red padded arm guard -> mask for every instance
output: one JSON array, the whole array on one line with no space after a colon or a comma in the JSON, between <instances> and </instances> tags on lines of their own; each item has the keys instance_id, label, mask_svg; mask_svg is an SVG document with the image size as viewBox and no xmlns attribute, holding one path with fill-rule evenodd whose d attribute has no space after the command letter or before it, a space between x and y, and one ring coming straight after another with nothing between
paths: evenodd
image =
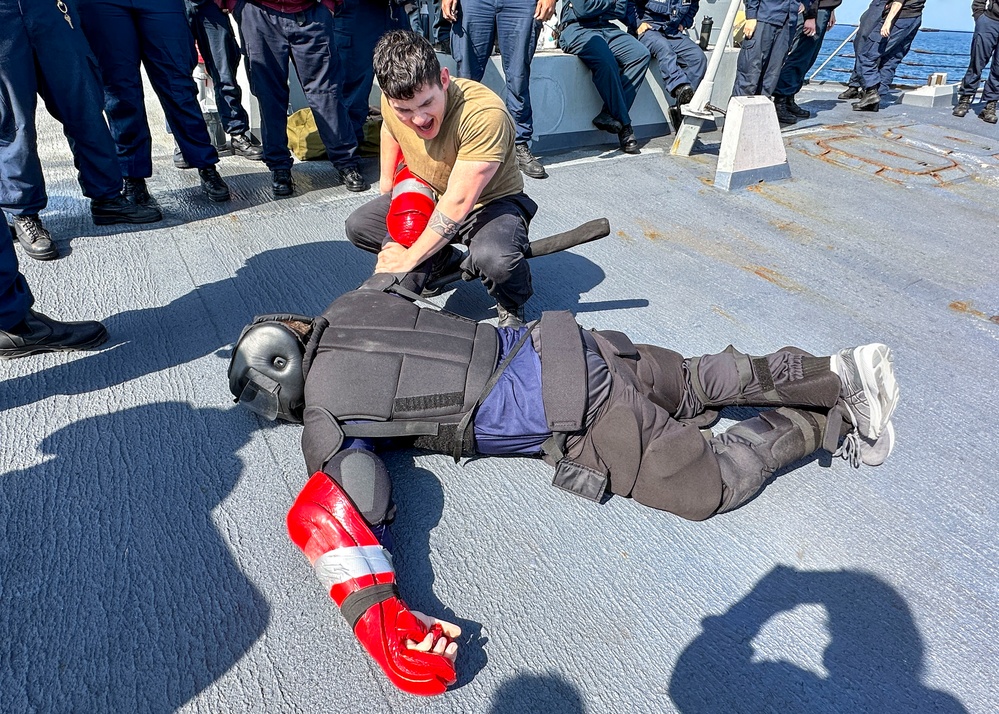
<instances>
[{"instance_id":1,"label":"red padded arm guard","mask_svg":"<svg viewBox=\"0 0 999 714\"><path fill-rule=\"evenodd\" d=\"M413 174L405 163L401 163L395 174L391 201L386 221L389 235L395 241L408 248L416 241L425 229L436 206L436 198L432 187L427 183Z\"/></svg>"},{"instance_id":2,"label":"red padded arm guard","mask_svg":"<svg viewBox=\"0 0 999 714\"><path fill-rule=\"evenodd\" d=\"M434 695L442 693L457 680L453 663L442 655L417 651L406 647L406 640L421 642L429 631L399 597L395 585L395 574L389 557L345 492L323 472L316 472L303 489L286 517L290 538L303 552L352 627L356 637L393 683L402 690L416 695ZM435 638L441 634L435 625Z\"/></svg>"}]
</instances>

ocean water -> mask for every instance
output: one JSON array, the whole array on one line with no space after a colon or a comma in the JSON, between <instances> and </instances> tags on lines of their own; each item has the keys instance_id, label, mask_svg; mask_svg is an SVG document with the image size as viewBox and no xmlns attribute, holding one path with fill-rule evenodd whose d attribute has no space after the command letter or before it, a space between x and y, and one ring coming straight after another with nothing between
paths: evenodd
<instances>
[{"instance_id":1,"label":"ocean water","mask_svg":"<svg viewBox=\"0 0 999 714\"><path fill-rule=\"evenodd\" d=\"M927 77L934 72L943 72L947 74L949 83L960 81L967 69L973 33L948 31L919 31L910 50L897 71L895 80L896 84L917 85L925 84ZM845 45L836 57L815 77L815 81L836 81L846 83L854 64L853 41ZM835 25L826 35L817 61L807 76L809 77L856 28L851 25Z\"/></svg>"}]
</instances>

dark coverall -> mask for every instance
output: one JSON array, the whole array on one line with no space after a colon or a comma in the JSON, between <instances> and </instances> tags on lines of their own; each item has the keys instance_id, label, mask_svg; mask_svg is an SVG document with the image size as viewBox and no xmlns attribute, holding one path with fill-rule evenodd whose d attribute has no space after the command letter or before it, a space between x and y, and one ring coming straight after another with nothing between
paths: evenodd
<instances>
[{"instance_id":1,"label":"dark coverall","mask_svg":"<svg viewBox=\"0 0 999 714\"><path fill-rule=\"evenodd\" d=\"M794 36L787 56L784 62L774 94L775 97L793 97L801 90L807 73L816 61L828 28L830 18L835 8L841 4L842 0L818 0L816 5L806 6L805 12L798 15ZM810 37L803 33L804 24L807 19L816 19L816 33Z\"/></svg>"},{"instance_id":2,"label":"dark coverall","mask_svg":"<svg viewBox=\"0 0 999 714\"><path fill-rule=\"evenodd\" d=\"M289 169L294 165L287 138L287 111L289 103L289 61L293 63L329 158L337 169L357 168L357 140L343 99L344 71L334 40L333 0L258 0L252 3L241 0L217 0L224 8L231 9L237 21L247 62L251 88L259 103L261 115L261 136L264 162L270 170Z\"/></svg>"},{"instance_id":3,"label":"dark coverall","mask_svg":"<svg viewBox=\"0 0 999 714\"><path fill-rule=\"evenodd\" d=\"M891 28L889 37L885 38L880 35L881 23L872 30L860 59L861 78L864 89L869 89L878 85L881 97L888 96L898 66L910 49L920 27L922 10L925 0L903 0L902 7ZM892 5L888 2L887 9Z\"/></svg>"},{"instance_id":4,"label":"dark coverall","mask_svg":"<svg viewBox=\"0 0 999 714\"><path fill-rule=\"evenodd\" d=\"M344 424L337 412L388 414L388 422L439 418L451 427L462 409L472 409L476 439L472 447L454 430L417 440L417 447L450 453L454 440L461 441L465 453L542 455L557 464L556 485L597 500L607 490L689 519L701 520L736 507L754 495L776 469L811 453L820 447L829 409L838 403L841 386L826 357L817 358L791 347L764 357L749 357L730 348L723 353L690 359L658 346L634 345L622 333L582 331L569 313L546 313L491 392L478 404L479 387L471 393L425 394L448 383L440 375L467 367L470 371L458 381L479 384L489 375L477 372L483 341L451 336L471 328L448 327L447 320L469 321L416 306L397 296L361 290L341 296L323 315L330 320L319 338L311 336L306 356L304 451L309 472L325 468L339 448L355 448L359 444L334 440L340 432L330 420ZM562 404L576 384L545 393L545 382L553 372L558 380L575 373L585 384L577 385L584 396L578 412L582 428L568 436L562 457L547 446L552 426L565 411ZM705 438L698 427L684 420L698 418L707 409L744 404L781 407L744 421L719 435ZM494 365L502 363L526 328L500 328ZM578 372L564 366L579 359ZM365 367L379 379L364 378ZM490 435L482 422L495 425ZM476 330L495 330L480 323ZM488 437L488 450L479 446Z\"/></svg>"},{"instance_id":5,"label":"dark coverall","mask_svg":"<svg viewBox=\"0 0 999 714\"><path fill-rule=\"evenodd\" d=\"M152 142L145 106L140 67L141 63L163 108L168 124L186 160L195 168L206 168L219 163L218 153L211 143L197 96L197 89L192 75L197 61L193 37L187 19L183 0L78 0L83 28L99 61L105 92L105 110L117 150L122 173L125 177L143 179L152 176L151 148Z\"/></svg>"},{"instance_id":6,"label":"dark coverall","mask_svg":"<svg viewBox=\"0 0 999 714\"><path fill-rule=\"evenodd\" d=\"M973 0L972 10L975 21L975 29L971 45L969 66L959 89L959 95L973 97L977 91L983 69L991 60L991 69L983 91L982 100L986 102L999 100L999 46L999 5L993 0Z\"/></svg>"},{"instance_id":7,"label":"dark coverall","mask_svg":"<svg viewBox=\"0 0 999 714\"><path fill-rule=\"evenodd\" d=\"M4 236L0 236L0 330L8 330L17 325L24 319L34 302L33 296L23 276L19 271L18 262L12 242Z\"/></svg>"},{"instance_id":8,"label":"dark coverall","mask_svg":"<svg viewBox=\"0 0 999 714\"><path fill-rule=\"evenodd\" d=\"M458 20L451 28L451 50L457 65L457 76L481 82L486 70L494 43L498 42L506 84L504 102L514 121L517 144L529 143L533 135L533 118L530 94L530 70L542 22L533 19L538 0L460 0Z\"/></svg>"},{"instance_id":9,"label":"dark coverall","mask_svg":"<svg viewBox=\"0 0 999 714\"><path fill-rule=\"evenodd\" d=\"M35 123L37 96L41 96L49 113L61 123L73 153L83 194L92 199L113 199L122 193L122 176L116 157L115 146L103 117L104 98L96 60L80 28L80 18L72 4L67 4L71 25L54 3L22 0L0 0L0 160L0 208L15 215L35 215L47 206L47 197L42 169L38 156ZM10 242L2 235L0 242Z\"/></svg>"},{"instance_id":10,"label":"dark coverall","mask_svg":"<svg viewBox=\"0 0 999 714\"><path fill-rule=\"evenodd\" d=\"M242 91L237 82L237 71L241 55L229 18L212 0L185 0L190 26L202 55L206 69L213 83L219 117L225 133L231 136L239 136L247 133L250 127L248 114L242 104Z\"/></svg>"},{"instance_id":11,"label":"dark coverall","mask_svg":"<svg viewBox=\"0 0 999 714\"><path fill-rule=\"evenodd\" d=\"M564 52L577 55L592 73L594 85L604 104L603 111L625 126L631 125L630 110L634 102L648 66L650 55L649 50L636 39L610 21L615 20L622 21L633 30L637 28L637 17L634 4L628 0L574 0L563 4L560 19L558 45Z\"/></svg>"},{"instance_id":12,"label":"dark coverall","mask_svg":"<svg viewBox=\"0 0 999 714\"><path fill-rule=\"evenodd\" d=\"M650 51L652 57L656 59L667 90L670 94L681 85L688 84L695 90L706 73L707 61L704 51L687 35L686 30L692 26L699 7L699 0L649 0L638 3L639 24L648 24L650 28L640 34L639 39Z\"/></svg>"},{"instance_id":13,"label":"dark coverall","mask_svg":"<svg viewBox=\"0 0 999 714\"><path fill-rule=\"evenodd\" d=\"M345 0L333 18L334 37L344 78L341 87L342 103L345 107L358 146L364 141L363 129L369 110L369 97L374 81L373 56L374 48L380 36L397 25L392 0Z\"/></svg>"},{"instance_id":14,"label":"dark coverall","mask_svg":"<svg viewBox=\"0 0 999 714\"><path fill-rule=\"evenodd\" d=\"M853 43L855 58L854 67L847 85L856 88L863 88L861 65L861 57L870 41L871 33L875 27L880 28L882 23L886 0L873 0L866 11L860 17L857 31L854 37Z\"/></svg>"},{"instance_id":15,"label":"dark coverall","mask_svg":"<svg viewBox=\"0 0 999 714\"><path fill-rule=\"evenodd\" d=\"M746 0L746 20L757 20L757 25L751 38L743 40L737 62L737 72L732 96L748 96L761 95L771 97L777 85L782 67L795 29L799 0Z\"/></svg>"}]
</instances>

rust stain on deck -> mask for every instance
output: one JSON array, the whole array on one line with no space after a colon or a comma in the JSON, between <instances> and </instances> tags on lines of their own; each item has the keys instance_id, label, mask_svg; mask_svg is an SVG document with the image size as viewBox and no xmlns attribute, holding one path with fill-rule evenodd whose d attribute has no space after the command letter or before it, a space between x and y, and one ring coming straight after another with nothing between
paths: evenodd
<instances>
[{"instance_id":1,"label":"rust stain on deck","mask_svg":"<svg viewBox=\"0 0 999 714\"><path fill-rule=\"evenodd\" d=\"M752 265L743 266L743 269L753 273L759 277L784 289L794 292L802 292L805 288L798 283L783 275L776 270L764 266Z\"/></svg>"},{"instance_id":2,"label":"rust stain on deck","mask_svg":"<svg viewBox=\"0 0 999 714\"><path fill-rule=\"evenodd\" d=\"M972 307L973 303L969 301L956 300L949 303L948 307L952 310L956 312L969 315L976 318L986 320L995 324L999 324L999 315L988 316L983 312Z\"/></svg>"}]
</instances>

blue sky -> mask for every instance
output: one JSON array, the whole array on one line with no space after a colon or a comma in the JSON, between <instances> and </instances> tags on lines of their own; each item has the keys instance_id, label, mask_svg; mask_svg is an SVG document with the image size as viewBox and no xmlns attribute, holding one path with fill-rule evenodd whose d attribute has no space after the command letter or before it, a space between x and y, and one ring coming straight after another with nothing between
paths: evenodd
<instances>
[{"instance_id":1,"label":"blue sky","mask_svg":"<svg viewBox=\"0 0 999 714\"><path fill-rule=\"evenodd\" d=\"M922 27L950 30L963 30L970 31L974 29L974 23L971 13L971 0L927 0L923 14ZM850 24L857 24L859 17L869 4L869 0L844 0L843 4L836 11L837 21Z\"/></svg>"}]
</instances>

